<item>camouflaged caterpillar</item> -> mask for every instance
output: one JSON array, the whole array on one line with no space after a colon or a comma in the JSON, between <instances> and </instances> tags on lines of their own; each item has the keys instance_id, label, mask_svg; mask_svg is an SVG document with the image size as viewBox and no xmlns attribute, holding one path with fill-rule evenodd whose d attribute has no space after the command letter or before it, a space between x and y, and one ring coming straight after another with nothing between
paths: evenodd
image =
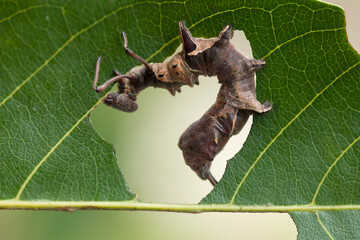
<instances>
[{"instance_id":1,"label":"camouflaged caterpillar","mask_svg":"<svg viewBox=\"0 0 360 240\"><path fill-rule=\"evenodd\" d=\"M101 92L114 82L118 82L118 92L108 94L104 100L105 104L125 112L135 112L138 107L136 100L137 94L144 89L151 86L167 89L173 95L185 85L193 86L199 84L198 75L217 76L221 86L216 101L200 119L188 127L180 138L178 145L183 152L186 164L203 180L209 180L214 187L217 183L210 171L211 164L216 155L221 151L231 136L239 133L253 112L262 113L269 111L272 106L267 100L263 105L256 99L255 86L255 71L262 68L265 64L264 60L249 59L237 50L231 42L233 31L229 25L224 28L217 37L208 39L194 38L182 20L179 24L180 37L182 42L182 51L178 53L170 60L164 63L148 63L128 48L126 35L123 33L125 52L145 65L131 69L127 75L121 75L115 71L116 76L108 80L102 85L97 87L99 69L101 58L99 57L97 62L93 90Z\"/></svg>"}]
</instances>

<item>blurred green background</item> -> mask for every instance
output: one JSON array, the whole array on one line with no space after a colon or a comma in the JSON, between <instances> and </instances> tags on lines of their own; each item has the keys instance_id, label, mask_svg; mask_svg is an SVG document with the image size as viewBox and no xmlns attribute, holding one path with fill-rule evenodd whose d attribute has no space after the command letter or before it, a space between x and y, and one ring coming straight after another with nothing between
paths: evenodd
<instances>
[{"instance_id":1,"label":"blurred green background","mask_svg":"<svg viewBox=\"0 0 360 240\"><path fill-rule=\"evenodd\" d=\"M208 182L202 181L185 165L181 152L176 145L181 134L189 125L200 117L214 102L219 86L216 79L205 78L200 80L200 85L193 88L184 87L181 94L173 98L167 91L150 88L141 93L138 98L139 110L132 114L120 112L107 107L102 104L93 111L91 119L95 128L101 135L115 145L119 165L131 190L137 194L142 201L168 203L198 203L212 188ZM261 214L249 213L245 214L219 213L188 214L178 213L101 211L78 211L74 213L70 213L51 211L0 211L0 239L154 239L228 239L296 239L296 228L288 214ZM360 18L358 13L360 2L355 0L329 0L329 2L340 5L345 9L349 39L350 43L359 51L360 47L360 29L356 26ZM233 137L222 153L215 159L212 169L213 173L219 180L225 169L226 161L238 152L250 128L251 120L240 136ZM247 55L251 56L250 46L242 32L236 32L235 41L238 48Z\"/></svg>"}]
</instances>

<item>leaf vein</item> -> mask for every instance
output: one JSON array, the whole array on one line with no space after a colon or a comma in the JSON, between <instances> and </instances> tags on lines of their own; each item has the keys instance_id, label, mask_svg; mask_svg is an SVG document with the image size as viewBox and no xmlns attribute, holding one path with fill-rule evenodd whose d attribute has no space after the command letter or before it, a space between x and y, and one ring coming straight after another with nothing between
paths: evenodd
<instances>
[{"instance_id":1,"label":"leaf vein","mask_svg":"<svg viewBox=\"0 0 360 240\"><path fill-rule=\"evenodd\" d=\"M313 30L300 35L290 39L278 45L272 50L267 53L263 58L264 59L266 58L274 52L284 45L285 45L293 41L303 37L307 35L312 33L327 32L334 31L343 30L346 28L344 27L341 28L329 29Z\"/></svg>"},{"instance_id":2,"label":"leaf vein","mask_svg":"<svg viewBox=\"0 0 360 240\"><path fill-rule=\"evenodd\" d=\"M318 186L316 191L314 195L312 200L311 205L314 205L319 192L325 180L329 174L330 172L338 162L343 156L360 138L360 135L358 138L354 139L354 141L349 144L340 154L335 160L332 164L328 169L324 175Z\"/></svg>"},{"instance_id":3,"label":"leaf vein","mask_svg":"<svg viewBox=\"0 0 360 240\"><path fill-rule=\"evenodd\" d=\"M315 213L317 220L323 229L329 237L331 240L335 240L334 239L330 233L321 220L319 215L317 214L319 213Z\"/></svg>"},{"instance_id":4,"label":"leaf vein","mask_svg":"<svg viewBox=\"0 0 360 240\"><path fill-rule=\"evenodd\" d=\"M14 17L22 13L24 13L31 10L39 8L46 7L61 8L61 7L54 5L46 4L42 4L40 5L30 6L30 7L23 9L19 10L16 12L2 19L0 19L0 24L6 21L8 21Z\"/></svg>"}]
</instances>

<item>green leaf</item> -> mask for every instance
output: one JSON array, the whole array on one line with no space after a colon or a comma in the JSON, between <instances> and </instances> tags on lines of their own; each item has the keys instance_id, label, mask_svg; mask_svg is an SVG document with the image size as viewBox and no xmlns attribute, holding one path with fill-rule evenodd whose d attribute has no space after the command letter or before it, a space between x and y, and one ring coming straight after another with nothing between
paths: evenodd
<instances>
[{"instance_id":1,"label":"green leaf","mask_svg":"<svg viewBox=\"0 0 360 240\"><path fill-rule=\"evenodd\" d=\"M354 227L359 224L360 194L359 168L360 108L359 98L360 57L347 42L344 14L341 8L312 0L248 1L187 1L58 1L0 2L0 157L0 207L27 207L31 208L88 207L202 212L207 211L289 211L297 224L300 239L356 239L360 234ZM224 25L231 23L235 29L243 30L251 44L255 58L264 58L268 64L265 69L257 73L257 93L260 100L270 99L274 107L269 113L254 117L254 124L244 147L229 163L223 178L210 194L203 199L200 205L172 205L139 203L127 188L121 173L117 166L113 147L102 139L91 126L89 114L101 101L105 94L97 94L91 89L96 57L101 56L109 63L102 65L100 77L106 80L114 67L123 73L139 63L123 54L120 33L125 30L132 47L141 57L160 63L180 45L177 26L178 20L185 20L194 36L212 37L217 35ZM110 204L105 201L117 201Z\"/></svg>"}]
</instances>

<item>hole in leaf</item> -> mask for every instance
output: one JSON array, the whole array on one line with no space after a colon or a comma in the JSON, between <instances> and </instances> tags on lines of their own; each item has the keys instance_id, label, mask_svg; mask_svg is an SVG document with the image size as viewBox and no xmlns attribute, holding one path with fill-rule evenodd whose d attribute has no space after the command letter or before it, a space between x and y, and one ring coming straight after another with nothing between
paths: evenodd
<instances>
[{"instance_id":1,"label":"hole in leaf","mask_svg":"<svg viewBox=\"0 0 360 240\"><path fill-rule=\"evenodd\" d=\"M119 166L131 191L135 192L142 201L176 203L197 203L212 190L211 183L202 180L185 164L182 153L177 144L182 133L187 129L189 125L198 120L209 108L215 101L220 86L216 77L200 77L200 85L192 88L186 86L182 87L182 92L173 97L165 90L161 89L148 88L140 93L137 98L139 109L131 114L115 110L102 104L93 111L91 116L94 127L104 138L115 146ZM241 132L231 138L223 150L215 158L212 164L211 171L217 180L220 180L225 170L227 161L239 151L249 132L252 122L252 116ZM238 49L246 55L251 57L250 45L243 32L235 31L234 37L232 41ZM118 91L116 85L110 92ZM182 51L181 44L176 52Z\"/></svg>"}]
</instances>

